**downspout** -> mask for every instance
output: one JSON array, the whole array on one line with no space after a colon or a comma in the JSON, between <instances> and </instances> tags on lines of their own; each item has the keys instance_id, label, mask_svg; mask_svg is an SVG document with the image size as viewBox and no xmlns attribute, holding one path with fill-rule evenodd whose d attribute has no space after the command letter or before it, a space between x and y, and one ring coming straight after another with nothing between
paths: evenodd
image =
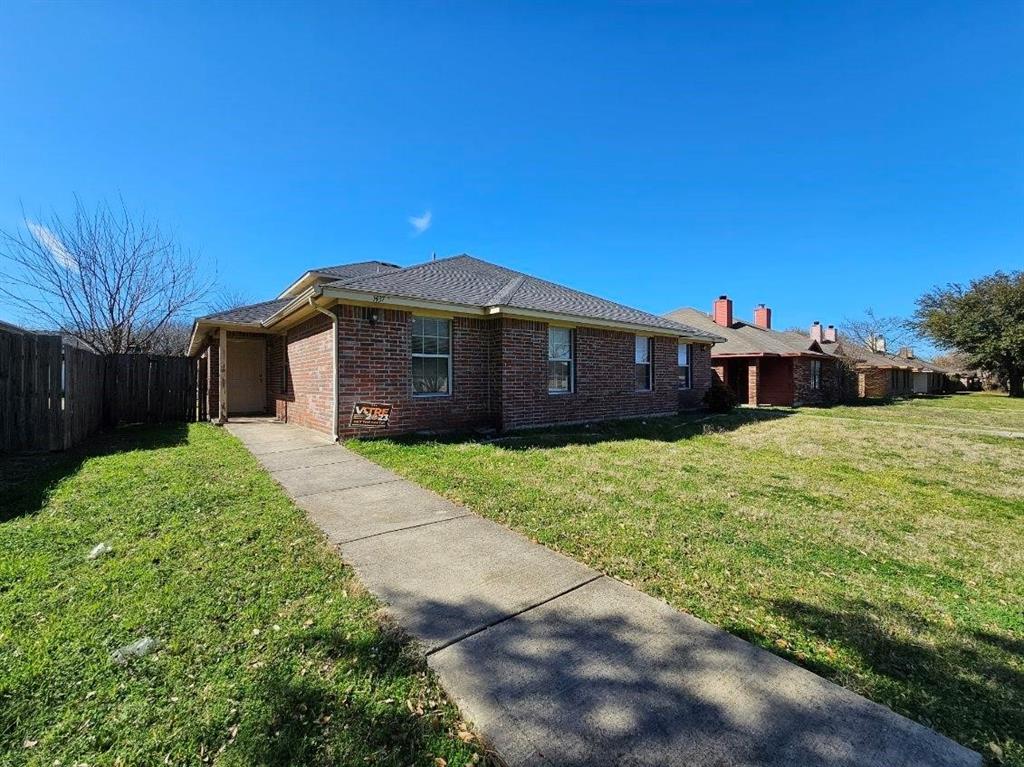
<instances>
[{"instance_id":1,"label":"downspout","mask_svg":"<svg viewBox=\"0 0 1024 767\"><path fill-rule=\"evenodd\" d=\"M317 295L310 295L308 301L311 308L331 318L332 324L332 437L335 442L339 440L338 427L338 355L338 318L335 313L317 306L314 301Z\"/></svg>"}]
</instances>

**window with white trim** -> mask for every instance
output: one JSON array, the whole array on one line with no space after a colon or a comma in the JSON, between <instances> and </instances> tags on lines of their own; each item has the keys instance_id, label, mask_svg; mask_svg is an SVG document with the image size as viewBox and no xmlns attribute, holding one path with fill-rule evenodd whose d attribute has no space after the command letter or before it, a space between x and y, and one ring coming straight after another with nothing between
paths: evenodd
<instances>
[{"instance_id":1,"label":"window with white trim","mask_svg":"<svg viewBox=\"0 0 1024 767\"><path fill-rule=\"evenodd\" d=\"M548 375L548 393L568 393L573 390L574 382L574 332L569 328L549 326Z\"/></svg>"},{"instance_id":2,"label":"window with white trim","mask_svg":"<svg viewBox=\"0 0 1024 767\"><path fill-rule=\"evenodd\" d=\"M686 390L692 388L692 372L691 368L692 348L692 344L688 344L680 343L678 347L678 362L679 370L678 374L679 380L679 389Z\"/></svg>"},{"instance_id":3,"label":"window with white trim","mask_svg":"<svg viewBox=\"0 0 1024 767\"><path fill-rule=\"evenodd\" d=\"M451 388L451 322L447 319L414 316L412 330L412 388L414 396L434 396L449 395Z\"/></svg>"},{"instance_id":4,"label":"window with white trim","mask_svg":"<svg viewBox=\"0 0 1024 767\"><path fill-rule=\"evenodd\" d=\"M652 352L653 340L650 336L639 336L635 337L635 375L636 389L640 391L650 391L652 387Z\"/></svg>"},{"instance_id":5,"label":"window with white trim","mask_svg":"<svg viewBox=\"0 0 1024 767\"><path fill-rule=\"evenodd\" d=\"M813 359L810 364L812 390L821 390L821 367L822 365L821 360Z\"/></svg>"}]
</instances>

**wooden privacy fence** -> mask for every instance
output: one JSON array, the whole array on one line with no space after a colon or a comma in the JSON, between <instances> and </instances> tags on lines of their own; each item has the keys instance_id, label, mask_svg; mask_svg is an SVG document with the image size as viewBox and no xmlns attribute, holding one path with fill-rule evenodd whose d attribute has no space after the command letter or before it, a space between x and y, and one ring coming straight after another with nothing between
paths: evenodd
<instances>
[{"instance_id":1,"label":"wooden privacy fence","mask_svg":"<svg viewBox=\"0 0 1024 767\"><path fill-rule=\"evenodd\" d=\"M109 355L106 359L105 393L108 424L113 425L136 423L153 423L196 420L196 364L194 360L183 357L155 356L136 354Z\"/></svg>"},{"instance_id":2,"label":"wooden privacy fence","mask_svg":"<svg viewBox=\"0 0 1024 767\"><path fill-rule=\"evenodd\" d=\"M58 335L11 332L0 330L0 451L62 450L72 447L102 429L125 424L196 420L196 363L188 358L141 355L99 355L64 342Z\"/></svg>"}]
</instances>

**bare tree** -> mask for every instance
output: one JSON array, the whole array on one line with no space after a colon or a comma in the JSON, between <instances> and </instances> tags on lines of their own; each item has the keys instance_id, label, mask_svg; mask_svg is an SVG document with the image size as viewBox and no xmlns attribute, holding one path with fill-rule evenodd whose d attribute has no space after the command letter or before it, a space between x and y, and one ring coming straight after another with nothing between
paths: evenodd
<instances>
[{"instance_id":1,"label":"bare tree","mask_svg":"<svg viewBox=\"0 0 1024 767\"><path fill-rule=\"evenodd\" d=\"M847 339L870 350L892 354L897 353L902 346L912 346L918 336L909 328L906 320L893 316L878 316L872 308L868 308L860 318L846 318L843 323L842 332Z\"/></svg>"},{"instance_id":2,"label":"bare tree","mask_svg":"<svg viewBox=\"0 0 1024 767\"><path fill-rule=\"evenodd\" d=\"M53 212L46 220L30 220L23 215L24 227L13 231L0 231L0 256L4 267L0 275L0 293L28 316L33 317L105 354L131 351L151 351L155 341L170 323L179 322L205 298L213 283L201 277L198 259L142 214L131 213L120 199L115 207L103 201L90 211L77 197L70 217Z\"/></svg>"},{"instance_id":3,"label":"bare tree","mask_svg":"<svg viewBox=\"0 0 1024 767\"><path fill-rule=\"evenodd\" d=\"M231 309L256 303L249 294L236 288L223 287L214 292L210 299L206 303L206 308L211 313L215 313L227 311Z\"/></svg>"}]
</instances>

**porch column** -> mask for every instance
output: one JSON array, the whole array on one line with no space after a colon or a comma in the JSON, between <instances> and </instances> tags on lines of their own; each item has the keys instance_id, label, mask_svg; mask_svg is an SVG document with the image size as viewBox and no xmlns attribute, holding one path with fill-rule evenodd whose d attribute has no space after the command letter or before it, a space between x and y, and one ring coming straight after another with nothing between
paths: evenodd
<instances>
[{"instance_id":1,"label":"porch column","mask_svg":"<svg viewBox=\"0 0 1024 767\"><path fill-rule=\"evenodd\" d=\"M219 402L217 424L223 424L228 421L227 366L227 356L228 352L227 335L228 331L222 327L219 332L219 349L218 372Z\"/></svg>"},{"instance_id":2,"label":"porch column","mask_svg":"<svg viewBox=\"0 0 1024 767\"><path fill-rule=\"evenodd\" d=\"M748 367L748 405L757 406L759 401L758 394L758 387L759 383L761 362L760 358L756 358Z\"/></svg>"}]
</instances>

